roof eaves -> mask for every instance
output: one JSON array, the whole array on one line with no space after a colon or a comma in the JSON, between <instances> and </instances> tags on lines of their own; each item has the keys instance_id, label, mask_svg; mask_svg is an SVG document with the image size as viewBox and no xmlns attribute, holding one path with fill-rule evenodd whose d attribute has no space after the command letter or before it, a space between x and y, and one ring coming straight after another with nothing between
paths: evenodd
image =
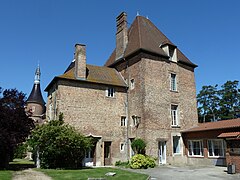
<instances>
[{"instance_id":1,"label":"roof eaves","mask_svg":"<svg viewBox=\"0 0 240 180\"><path fill-rule=\"evenodd\" d=\"M44 91L48 91L54 82L55 82L60 79L71 81L83 82L90 83L98 84L107 85L115 86L120 87L127 87L126 83L124 82L126 81L122 81L125 83L121 85L121 84L110 83L106 82L99 82L86 80L80 79L74 79L66 77L55 76L54 78L50 83L45 89Z\"/></svg>"}]
</instances>

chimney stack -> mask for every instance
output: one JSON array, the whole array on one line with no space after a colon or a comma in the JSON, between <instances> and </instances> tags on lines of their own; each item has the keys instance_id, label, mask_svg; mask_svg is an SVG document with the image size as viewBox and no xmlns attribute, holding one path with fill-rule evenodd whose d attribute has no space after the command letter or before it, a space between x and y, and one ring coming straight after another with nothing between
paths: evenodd
<instances>
[{"instance_id":1,"label":"chimney stack","mask_svg":"<svg viewBox=\"0 0 240 180\"><path fill-rule=\"evenodd\" d=\"M114 60L117 60L123 57L128 41L128 36L127 19L127 14L124 12L122 12L116 19L117 30L116 37L116 59Z\"/></svg>"},{"instance_id":2,"label":"chimney stack","mask_svg":"<svg viewBox=\"0 0 240 180\"><path fill-rule=\"evenodd\" d=\"M75 56L74 54L75 62L75 77L76 79L80 79L85 80L86 78L86 46L82 44L76 44L75 47Z\"/></svg>"}]
</instances>

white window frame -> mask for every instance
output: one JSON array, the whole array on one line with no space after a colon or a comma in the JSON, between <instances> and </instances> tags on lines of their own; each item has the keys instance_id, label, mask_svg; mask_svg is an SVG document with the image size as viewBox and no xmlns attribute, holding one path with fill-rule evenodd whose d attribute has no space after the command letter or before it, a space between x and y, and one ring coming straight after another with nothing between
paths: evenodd
<instances>
[{"instance_id":1,"label":"white window frame","mask_svg":"<svg viewBox=\"0 0 240 180\"><path fill-rule=\"evenodd\" d=\"M171 110L170 109L171 118L171 122L172 120L171 126L174 127L179 127L179 121L178 112L179 106L176 104L171 104L171 108L170 106ZM173 109L173 107L176 107L176 109Z\"/></svg>"},{"instance_id":2,"label":"white window frame","mask_svg":"<svg viewBox=\"0 0 240 180\"><path fill-rule=\"evenodd\" d=\"M204 153L203 140L188 140L188 156L191 157L204 157ZM200 154L198 155L194 154L193 142L198 142L199 144Z\"/></svg>"},{"instance_id":3,"label":"white window frame","mask_svg":"<svg viewBox=\"0 0 240 180\"><path fill-rule=\"evenodd\" d=\"M175 155L177 155L182 153L181 148L181 136L177 135L173 136L172 137L172 141L173 145L172 143L173 153ZM176 137L180 138L178 140L178 148L176 148L176 149L180 150L178 152L174 152L174 146L175 148L174 144L174 138L176 138Z\"/></svg>"},{"instance_id":4,"label":"white window frame","mask_svg":"<svg viewBox=\"0 0 240 180\"><path fill-rule=\"evenodd\" d=\"M121 116L120 122L120 126L123 127L127 126L126 125L126 116Z\"/></svg>"},{"instance_id":5,"label":"white window frame","mask_svg":"<svg viewBox=\"0 0 240 180\"><path fill-rule=\"evenodd\" d=\"M224 142L222 139L209 139L207 140L208 150L208 157L218 158L221 157L225 157L225 153ZM215 155L215 151L214 153L215 149L214 144L216 142L220 143L221 148L220 150L222 154L223 155ZM210 148L212 152L212 155L210 155Z\"/></svg>"},{"instance_id":6,"label":"white window frame","mask_svg":"<svg viewBox=\"0 0 240 180\"><path fill-rule=\"evenodd\" d=\"M112 87L108 87L106 90L106 96L109 97L114 98L115 96L115 89Z\"/></svg>"},{"instance_id":7,"label":"white window frame","mask_svg":"<svg viewBox=\"0 0 240 180\"><path fill-rule=\"evenodd\" d=\"M125 149L125 144L124 143L120 143L120 152L123 152Z\"/></svg>"},{"instance_id":8,"label":"white window frame","mask_svg":"<svg viewBox=\"0 0 240 180\"><path fill-rule=\"evenodd\" d=\"M177 91L177 77L176 73L170 73L170 90L173 91Z\"/></svg>"}]
</instances>

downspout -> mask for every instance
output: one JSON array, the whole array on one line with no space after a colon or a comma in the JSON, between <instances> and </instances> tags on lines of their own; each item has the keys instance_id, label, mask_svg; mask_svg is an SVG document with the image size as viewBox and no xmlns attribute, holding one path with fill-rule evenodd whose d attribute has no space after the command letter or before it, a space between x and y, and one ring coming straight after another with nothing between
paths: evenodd
<instances>
[{"instance_id":1,"label":"downspout","mask_svg":"<svg viewBox=\"0 0 240 180\"><path fill-rule=\"evenodd\" d=\"M56 83L55 90L54 103L54 120L56 120L56 115L57 117L56 110L57 109L56 106L57 102L56 104L57 94L57 89L58 85Z\"/></svg>"},{"instance_id":2,"label":"downspout","mask_svg":"<svg viewBox=\"0 0 240 180\"><path fill-rule=\"evenodd\" d=\"M129 133L130 119L129 104L129 84L130 80L129 82L130 77L129 68L129 61L124 58L124 59L126 62L127 78L126 96L126 108L127 124L126 140L126 144L127 150L126 148L127 154L126 152L127 158L128 161L129 159L130 149L129 145L130 147L129 140Z\"/></svg>"}]
</instances>

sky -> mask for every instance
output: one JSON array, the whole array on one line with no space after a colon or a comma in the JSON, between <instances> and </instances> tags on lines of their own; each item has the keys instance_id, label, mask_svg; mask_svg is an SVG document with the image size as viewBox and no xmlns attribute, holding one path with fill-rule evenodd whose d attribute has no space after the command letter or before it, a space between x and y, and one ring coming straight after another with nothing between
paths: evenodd
<instances>
[{"instance_id":1,"label":"sky","mask_svg":"<svg viewBox=\"0 0 240 180\"><path fill-rule=\"evenodd\" d=\"M169 1L163 0L89 0L87 1L75 0L0 0L0 87L6 89L15 88L29 95L33 86L35 70L39 62L41 70L41 87L43 95L46 101L47 94L44 90L54 77L63 73L73 59L74 49L76 43L86 44L87 63L102 66L111 54L115 46L116 21L116 17L123 11L127 13L129 27L137 14L147 17L194 63L199 66L195 69L195 74L197 93L205 85L222 85L228 80L239 80L240 76L240 0L203 0L199 1L189 0L173 0Z\"/></svg>"}]
</instances>

